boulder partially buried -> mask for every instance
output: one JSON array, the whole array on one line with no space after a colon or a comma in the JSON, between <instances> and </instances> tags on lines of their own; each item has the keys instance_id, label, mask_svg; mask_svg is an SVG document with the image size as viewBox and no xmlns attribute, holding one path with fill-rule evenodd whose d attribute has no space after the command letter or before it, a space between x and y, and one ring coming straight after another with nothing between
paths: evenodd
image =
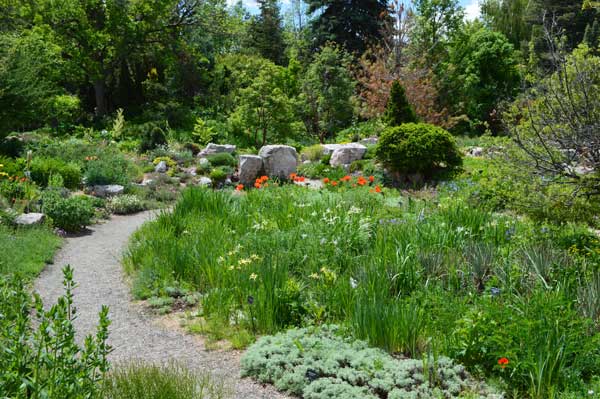
<instances>
[{"instance_id":1,"label":"boulder partially buried","mask_svg":"<svg viewBox=\"0 0 600 399\"><path fill-rule=\"evenodd\" d=\"M209 155L220 153L229 153L231 154L236 151L236 146L229 144L219 144L209 143L206 148L203 149L198 155L198 157L205 157Z\"/></svg>"},{"instance_id":2,"label":"boulder partially buried","mask_svg":"<svg viewBox=\"0 0 600 399\"><path fill-rule=\"evenodd\" d=\"M351 144L346 144L334 150L331 157L330 164L335 167L340 166L344 166L349 165L353 162L362 159L368 149L364 145L356 143L349 143Z\"/></svg>"},{"instance_id":3,"label":"boulder partially buried","mask_svg":"<svg viewBox=\"0 0 600 399\"><path fill-rule=\"evenodd\" d=\"M42 224L45 218L45 215L41 213L25 213L27 214L22 214L16 217L15 222L18 225L25 226L29 226Z\"/></svg>"},{"instance_id":4,"label":"boulder partially buried","mask_svg":"<svg viewBox=\"0 0 600 399\"><path fill-rule=\"evenodd\" d=\"M260 175L263 169L263 160L261 156L255 155L240 155L239 160L239 179L241 183L248 186L254 183L255 179Z\"/></svg>"},{"instance_id":5,"label":"boulder partially buried","mask_svg":"<svg viewBox=\"0 0 600 399\"><path fill-rule=\"evenodd\" d=\"M93 186L92 190L92 194L97 197L106 198L123 194L125 188L121 185L112 184L114 185L99 185Z\"/></svg>"},{"instance_id":6,"label":"boulder partially buried","mask_svg":"<svg viewBox=\"0 0 600 399\"><path fill-rule=\"evenodd\" d=\"M264 170L267 175L271 177L276 177L280 179L285 179L289 178L290 174L297 172L297 153L294 147L283 145L268 145L260 148L259 155L263 161Z\"/></svg>"}]
</instances>

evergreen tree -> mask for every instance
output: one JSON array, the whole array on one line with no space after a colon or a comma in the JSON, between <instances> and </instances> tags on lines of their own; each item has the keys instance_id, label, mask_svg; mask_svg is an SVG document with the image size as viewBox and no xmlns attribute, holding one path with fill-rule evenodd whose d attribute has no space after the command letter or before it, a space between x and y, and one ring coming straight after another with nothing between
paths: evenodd
<instances>
[{"instance_id":1,"label":"evergreen tree","mask_svg":"<svg viewBox=\"0 0 600 399\"><path fill-rule=\"evenodd\" d=\"M596 18L592 25L588 24L585 31L583 40L588 46L594 50L598 50L597 49L600 43L599 41L600 35L600 27Z\"/></svg>"},{"instance_id":2,"label":"evergreen tree","mask_svg":"<svg viewBox=\"0 0 600 399\"><path fill-rule=\"evenodd\" d=\"M403 87L397 79L392 84L390 95L383 118L385 123L390 126L398 126L404 123L409 123L418 121L415 111L408 101Z\"/></svg>"},{"instance_id":3,"label":"evergreen tree","mask_svg":"<svg viewBox=\"0 0 600 399\"><path fill-rule=\"evenodd\" d=\"M257 0L260 10L260 14L252 20L249 30L249 34L250 46L258 51L262 57L270 60L276 64L281 65L285 64L285 46L283 34L282 18L280 12L280 8L277 0Z\"/></svg>"},{"instance_id":4,"label":"evergreen tree","mask_svg":"<svg viewBox=\"0 0 600 399\"><path fill-rule=\"evenodd\" d=\"M315 15L312 24L313 48L318 48L330 41L335 42L343 47L347 52L362 54L371 43L381 39L381 20L388 14L387 1L383 0L306 0L309 6L309 14Z\"/></svg>"}]
</instances>

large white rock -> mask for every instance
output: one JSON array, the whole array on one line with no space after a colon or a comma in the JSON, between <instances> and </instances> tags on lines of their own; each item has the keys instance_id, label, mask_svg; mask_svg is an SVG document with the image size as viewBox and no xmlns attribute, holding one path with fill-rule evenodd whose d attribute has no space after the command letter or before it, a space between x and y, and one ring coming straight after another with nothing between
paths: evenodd
<instances>
[{"instance_id":1,"label":"large white rock","mask_svg":"<svg viewBox=\"0 0 600 399\"><path fill-rule=\"evenodd\" d=\"M166 162L164 161L160 161L155 167L155 172L158 173L163 173L167 172L168 167Z\"/></svg>"},{"instance_id":2,"label":"large white rock","mask_svg":"<svg viewBox=\"0 0 600 399\"><path fill-rule=\"evenodd\" d=\"M239 160L239 179L242 184L246 185L250 185L254 183L255 179L259 176L263 169L263 160L260 156L256 155L240 155Z\"/></svg>"},{"instance_id":3,"label":"large white rock","mask_svg":"<svg viewBox=\"0 0 600 399\"><path fill-rule=\"evenodd\" d=\"M93 195L98 197L105 198L120 195L124 192L124 187L121 185L97 185L92 188Z\"/></svg>"},{"instance_id":4,"label":"large white rock","mask_svg":"<svg viewBox=\"0 0 600 399\"><path fill-rule=\"evenodd\" d=\"M209 143L206 148L201 151L198 155L198 157L204 157L208 155L219 153L231 153L235 152L236 148L236 146L235 145L225 144L221 145L219 144Z\"/></svg>"},{"instance_id":5,"label":"large white rock","mask_svg":"<svg viewBox=\"0 0 600 399\"><path fill-rule=\"evenodd\" d=\"M349 143L351 144L346 144L334 150L331 157L330 165L335 167L340 166L344 166L349 165L353 162L362 159L367 150L367 149L364 145L357 143Z\"/></svg>"},{"instance_id":6,"label":"large white rock","mask_svg":"<svg viewBox=\"0 0 600 399\"><path fill-rule=\"evenodd\" d=\"M342 144L324 144L323 146L322 144L323 151L323 155L332 155L334 151L345 146Z\"/></svg>"},{"instance_id":7,"label":"large white rock","mask_svg":"<svg viewBox=\"0 0 600 399\"><path fill-rule=\"evenodd\" d=\"M295 173L297 170L297 153L294 147L283 145L268 145L261 148L259 152L259 155L263 160L264 169L266 174L271 177L276 177L280 179L288 179L291 173Z\"/></svg>"},{"instance_id":8,"label":"large white rock","mask_svg":"<svg viewBox=\"0 0 600 399\"><path fill-rule=\"evenodd\" d=\"M42 224L45 218L45 215L41 213L28 213L26 214L22 214L18 216L15 220L16 225L28 226L33 225L37 225Z\"/></svg>"}]
</instances>

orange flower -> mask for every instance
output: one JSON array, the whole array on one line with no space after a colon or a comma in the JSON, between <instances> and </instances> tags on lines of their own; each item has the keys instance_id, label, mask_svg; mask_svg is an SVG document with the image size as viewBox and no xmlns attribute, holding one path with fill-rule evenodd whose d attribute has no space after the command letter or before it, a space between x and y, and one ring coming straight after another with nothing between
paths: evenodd
<instances>
[{"instance_id":1,"label":"orange flower","mask_svg":"<svg viewBox=\"0 0 600 399\"><path fill-rule=\"evenodd\" d=\"M254 187L258 189L260 189L262 187L262 183L261 185L260 181L256 181L254 184Z\"/></svg>"},{"instance_id":2,"label":"orange flower","mask_svg":"<svg viewBox=\"0 0 600 399\"><path fill-rule=\"evenodd\" d=\"M338 184L338 182L336 181L331 181L331 185L333 186L337 186Z\"/></svg>"},{"instance_id":3,"label":"orange flower","mask_svg":"<svg viewBox=\"0 0 600 399\"><path fill-rule=\"evenodd\" d=\"M375 187L375 192L377 193L381 193L382 191L379 185L378 185L376 186Z\"/></svg>"},{"instance_id":4,"label":"orange flower","mask_svg":"<svg viewBox=\"0 0 600 399\"><path fill-rule=\"evenodd\" d=\"M304 182L305 181L305 177L301 176L297 176L299 177L296 177L296 181L300 182Z\"/></svg>"},{"instance_id":5,"label":"orange flower","mask_svg":"<svg viewBox=\"0 0 600 399\"><path fill-rule=\"evenodd\" d=\"M323 183L326 184L328 184L330 181L331 180L327 177L323 179Z\"/></svg>"},{"instance_id":6,"label":"orange flower","mask_svg":"<svg viewBox=\"0 0 600 399\"><path fill-rule=\"evenodd\" d=\"M260 178L260 182L263 183L269 180L269 177L265 175L261 177Z\"/></svg>"},{"instance_id":7,"label":"orange flower","mask_svg":"<svg viewBox=\"0 0 600 399\"><path fill-rule=\"evenodd\" d=\"M295 180L297 177L297 173L291 173L290 175L290 179L293 180Z\"/></svg>"},{"instance_id":8,"label":"orange flower","mask_svg":"<svg viewBox=\"0 0 600 399\"><path fill-rule=\"evenodd\" d=\"M235 189L237 191L242 191L244 189L244 185L242 184L238 184Z\"/></svg>"},{"instance_id":9,"label":"orange flower","mask_svg":"<svg viewBox=\"0 0 600 399\"><path fill-rule=\"evenodd\" d=\"M346 181L346 182L351 180L351 176L348 175L344 176L344 177L339 180L341 181Z\"/></svg>"},{"instance_id":10,"label":"orange flower","mask_svg":"<svg viewBox=\"0 0 600 399\"><path fill-rule=\"evenodd\" d=\"M369 176L369 180L371 183L374 182L375 179L374 176L370 175L372 176Z\"/></svg>"},{"instance_id":11,"label":"orange flower","mask_svg":"<svg viewBox=\"0 0 600 399\"><path fill-rule=\"evenodd\" d=\"M499 363L500 367L504 369L509 363L509 360L505 357L503 357L498 360L498 365Z\"/></svg>"},{"instance_id":12,"label":"orange flower","mask_svg":"<svg viewBox=\"0 0 600 399\"><path fill-rule=\"evenodd\" d=\"M364 177L360 176L357 181L358 185L362 186L366 184L366 179L365 181Z\"/></svg>"}]
</instances>

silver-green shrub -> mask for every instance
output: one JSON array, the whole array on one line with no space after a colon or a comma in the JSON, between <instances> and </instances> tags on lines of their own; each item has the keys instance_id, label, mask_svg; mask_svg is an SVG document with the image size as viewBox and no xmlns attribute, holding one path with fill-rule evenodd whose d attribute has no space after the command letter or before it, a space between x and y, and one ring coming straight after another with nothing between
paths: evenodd
<instances>
[{"instance_id":1,"label":"silver-green shrub","mask_svg":"<svg viewBox=\"0 0 600 399\"><path fill-rule=\"evenodd\" d=\"M467 395L472 398L488 398L501 397L490 393L485 384L477 382L468 374L463 366L455 364L449 359L444 357L428 360L425 367L422 359L397 359L379 349L371 348L364 342L351 339L343 335L336 325L310 328L294 329L272 336L263 337L250 347L242 359L242 375L252 377L263 383L273 383L278 390L301 396L306 399L345 398L381 398L398 399L413 398L426 399L459 397Z\"/></svg>"}]
</instances>

